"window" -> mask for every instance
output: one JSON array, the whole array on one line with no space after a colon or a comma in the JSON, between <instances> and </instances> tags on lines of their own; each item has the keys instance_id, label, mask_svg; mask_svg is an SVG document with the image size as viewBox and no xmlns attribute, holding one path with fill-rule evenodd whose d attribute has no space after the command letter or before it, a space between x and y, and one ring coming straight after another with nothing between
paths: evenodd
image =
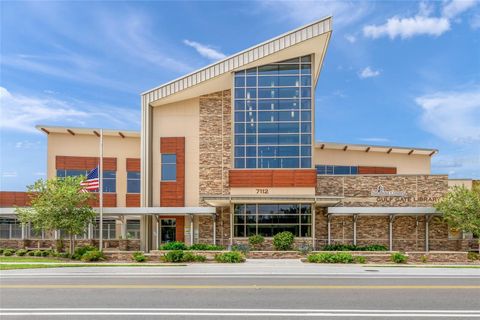
<instances>
[{"instance_id":1,"label":"window","mask_svg":"<svg viewBox=\"0 0 480 320\"><path fill-rule=\"evenodd\" d=\"M3 239L20 239L22 235L22 230L20 222L16 219L8 218L0 218L0 238Z\"/></svg>"},{"instance_id":2,"label":"window","mask_svg":"<svg viewBox=\"0 0 480 320\"><path fill-rule=\"evenodd\" d=\"M234 135L234 168L311 168L312 131L311 56L307 56L240 71L235 73L234 82Z\"/></svg>"},{"instance_id":3,"label":"window","mask_svg":"<svg viewBox=\"0 0 480 320\"><path fill-rule=\"evenodd\" d=\"M176 154L162 154L161 161L162 159L162 164L161 171L162 181L175 181L176 179Z\"/></svg>"},{"instance_id":4,"label":"window","mask_svg":"<svg viewBox=\"0 0 480 320\"><path fill-rule=\"evenodd\" d=\"M272 237L276 234L285 231L291 232L297 237L311 237L312 227L312 206L309 204L234 204L234 237L247 237L258 234L267 237Z\"/></svg>"},{"instance_id":5,"label":"window","mask_svg":"<svg viewBox=\"0 0 480 320\"><path fill-rule=\"evenodd\" d=\"M104 171L103 174L103 192L110 193L115 193L116 191L116 171ZM79 170L61 169L57 169L57 177L64 177L87 176L87 174L92 170Z\"/></svg>"},{"instance_id":6,"label":"window","mask_svg":"<svg viewBox=\"0 0 480 320\"><path fill-rule=\"evenodd\" d=\"M176 240L176 220L174 219L161 219L160 222L160 235L161 235L160 239L161 243L166 243L171 242Z\"/></svg>"},{"instance_id":7,"label":"window","mask_svg":"<svg viewBox=\"0 0 480 320\"><path fill-rule=\"evenodd\" d=\"M358 167L356 166L347 166L325 165L315 165L316 171L317 171L317 175L353 175L358 174Z\"/></svg>"},{"instance_id":8,"label":"window","mask_svg":"<svg viewBox=\"0 0 480 320\"><path fill-rule=\"evenodd\" d=\"M127 193L140 193L140 172L130 171L128 172L127 173Z\"/></svg>"},{"instance_id":9,"label":"window","mask_svg":"<svg viewBox=\"0 0 480 320\"><path fill-rule=\"evenodd\" d=\"M134 219L130 220L127 220L127 238L130 239L140 239L140 220Z\"/></svg>"},{"instance_id":10,"label":"window","mask_svg":"<svg viewBox=\"0 0 480 320\"><path fill-rule=\"evenodd\" d=\"M116 237L116 221L113 219L103 219L103 239L115 239ZM101 220L97 219L95 224L94 225L94 237L95 239L99 239L99 235L100 221Z\"/></svg>"}]
</instances>

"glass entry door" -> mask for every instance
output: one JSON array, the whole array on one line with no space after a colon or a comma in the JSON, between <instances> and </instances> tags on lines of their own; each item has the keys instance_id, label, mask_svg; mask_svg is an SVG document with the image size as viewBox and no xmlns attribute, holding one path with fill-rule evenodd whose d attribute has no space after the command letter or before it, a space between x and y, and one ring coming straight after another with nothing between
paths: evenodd
<instances>
[{"instance_id":1,"label":"glass entry door","mask_svg":"<svg viewBox=\"0 0 480 320\"><path fill-rule=\"evenodd\" d=\"M169 242L176 241L176 219L160 219L160 241L161 243L165 243Z\"/></svg>"}]
</instances>

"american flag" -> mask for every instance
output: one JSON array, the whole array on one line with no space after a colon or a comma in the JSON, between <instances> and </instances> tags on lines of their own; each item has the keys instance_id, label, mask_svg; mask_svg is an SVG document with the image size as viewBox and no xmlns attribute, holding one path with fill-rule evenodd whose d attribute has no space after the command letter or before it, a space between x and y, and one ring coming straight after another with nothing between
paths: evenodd
<instances>
[{"instance_id":1,"label":"american flag","mask_svg":"<svg viewBox=\"0 0 480 320\"><path fill-rule=\"evenodd\" d=\"M98 172L99 170L98 165L97 167L90 171L87 176L87 179L80 184L84 187L81 192L93 192L98 191L99 187L99 177Z\"/></svg>"}]
</instances>

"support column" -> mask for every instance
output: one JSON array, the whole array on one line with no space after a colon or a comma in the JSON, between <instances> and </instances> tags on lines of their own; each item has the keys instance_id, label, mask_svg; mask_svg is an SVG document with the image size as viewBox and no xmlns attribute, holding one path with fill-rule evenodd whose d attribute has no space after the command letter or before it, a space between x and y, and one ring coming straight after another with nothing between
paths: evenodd
<instances>
[{"instance_id":1,"label":"support column","mask_svg":"<svg viewBox=\"0 0 480 320\"><path fill-rule=\"evenodd\" d=\"M312 235L312 249L315 250L316 246L316 231L315 218L316 214L315 205L312 205L311 209L312 211L312 226L311 224L312 231L311 229Z\"/></svg>"},{"instance_id":2,"label":"support column","mask_svg":"<svg viewBox=\"0 0 480 320\"><path fill-rule=\"evenodd\" d=\"M94 234L93 225L92 223L89 223L87 229L87 237L88 239L92 239L94 238Z\"/></svg>"},{"instance_id":3,"label":"support column","mask_svg":"<svg viewBox=\"0 0 480 320\"><path fill-rule=\"evenodd\" d=\"M392 251L393 251L393 227L394 215L390 215L389 218L389 250Z\"/></svg>"},{"instance_id":4,"label":"support column","mask_svg":"<svg viewBox=\"0 0 480 320\"><path fill-rule=\"evenodd\" d=\"M125 217L126 216L120 216L121 226L121 238L125 240L127 239L127 221Z\"/></svg>"},{"instance_id":5,"label":"support column","mask_svg":"<svg viewBox=\"0 0 480 320\"><path fill-rule=\"evenodd\" d=\"M234 230L233 217L234 219L234 209L232 204L230 204L229 216L230 226L230 247L232 247L233 246Z\"/></svg>"},{"instance_id":6,"label":"support column","mask_svg":"<svg viewBox=\"0 0 480 320\"><path fill-rule=\"evenodd\" d=\"M21 225L21 239L24 240L26 239L26 230L25 225L23 222Z\"/></svg>"},{"instance_id":7,"label":"support column","mask_svg":"<svg viewBox=\"0 0 480 320\"><path fill-rule=\"evenodd\" d=\"M429 250L429 227L430 217L426 215L425 218L425 251L428 252Z\"/></svg>"},{"instance_id":8,"label":"support column","mask_svg":"<svg viewBox=\"0 0 480 320\"><path fill-rule=\"evenodd\" d=\"M355 214L353 216L353 243L356 247L357 243L357 220L358 216L359 215Z\"/></svg>"},{"instance_id":9,"label":"support column","mask_svg":"<svg viewBox=\"0 0 480 320\"><path fill-rule=\"evenodd\" d=\"M192 215L190 215L190 245L193 245L194 243L194 216Z\"/></svg>"},{"instance_id":10,"label":"support column","mask_svg":"<svg viewBox=\"0 0 480 320\"><path fill-rule=\"evenodd\" d=\"M213 223L213 244L216 245L216 214L214 214L212 215Z\"/></svg>"},{"instance_id":11,"label":"support column","mask_svg":"<svg viewBox=\"0 0 480 320\"><path fill-rule=\"evenodd\" d=\"M332 219L331 215L327 215L327 244L330 245L331 243L331 217Z\"/></svg>"},{"instance_id":12,"label":"support column","mask_svg":"<svg viewBox=\"0 0 480 320\"><path fill-rule=\"evenodd\" d=\"M151 247L152 241L152 217L150 216L142 216L140 220L140 231L141 229L140 246L142 251L148 252L151 250L152 246Z\"/></svg>"}]
</instances>

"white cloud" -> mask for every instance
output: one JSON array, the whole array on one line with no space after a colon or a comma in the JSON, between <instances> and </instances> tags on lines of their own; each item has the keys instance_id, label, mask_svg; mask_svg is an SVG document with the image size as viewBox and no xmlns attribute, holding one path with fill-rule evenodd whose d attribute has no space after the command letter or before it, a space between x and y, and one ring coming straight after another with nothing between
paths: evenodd
<instances>
[{"instance_id":1,"label":"white cloud","mask_svg":"<svg viewBox=\"0 0 480 320\"><path fill-rule=\"evenodd\" d=\"M205 45L194 41L188 40L184 40L183 42L184 44L193 48L202 56L208 59L213 60L218 60L222 59L226 57L226 55L208 45Z\"/></svg>"},{"instance_id":2,"label":"white cloud","mask_svg":"<svg viewBox=\"0 0 480 320\"><path fill-rule=\"evenodd\" d=\"M5 178L10 178L17 177L18 175L16 171L4 171L6 172L2 172L2 177Z\"/></svg>"},{"instance_id":3,"label":"white cloud","mask_svg":"<svg viewBox=\"0 0 480 320\"><path fill-rule=\"evenodd\" d=\"M25 140L21 141L17 141L14 146L16 150L17 149L35 149L39 147L40 147L40 141L34 141Z\"/></svg>"},{"instance_id":4,"label":"white cloud","mask_svg":"<svg viewBox=\"0 0 480 320\"><path fill-rule=\"evenodd\" d=\"M433 5L421 1L418 12L414 17L406 17L394 16L388 19L384 24L376 25L368 25L363 28L363 35L374 39L386 36L392 39L399 37L404 39L419 35L439 36L451 29L451 20L467 10L475 6L478 2L474 0L454 0L449 2L444 2L442 9L442 14L439 16L431 16L434 11Z\"/></svg>"},{"instance_id":5,"label":"white cloud","mask_svg":"<svg viewBox=\"0 0 480 320\"><path fill-rule=\"evenodd\" d=\"M389 18L385 24L381 25L368 25L363 28L363 32L365 36L375 39L383 36L387 36L392 39L399 37L403 39L412 37L418 35L426 35L439 36L450 29L450 23L448 19L444 18L440 18L419 16L408 18L403 18L395 17Z\"/></svg>"},{"instance_id":6,"label":"white cloud","mask_svg":"<svg viewBox=\"0 0 480 320\"><path fill-rule=\"evenodd\" d=\"M476 88L464 91L438 92L431 94L420 96L414 100L421 109L421 122L424 129L441 138L447 141L459 143L472 143L470 142L480 143L480 88Z\"/></svg>"},{"instance_id":7,"label":"white cloud","mask_svg":"<svg viewBox=\"0 0 480 320\"><path fill-rule=\"evenodd\" d=\"M33 126L42 123L46 124L73 125L78 126L79 123L88 122L90 127L99 125L104 126L106 121L123 126L132 126L132 124L138 125L138 112L127 109L108 106L98 104L93 106L90 104L80 101L64 101L59 99L47 97L26 96L9 92L6 88L0 86L0 128L15 131L19 131L35 133L38 132ZM16 148L24 148L28 146L25 142L20 142L15 145Z\"/></svg>"},{"instance_id":8,"label":"white cloud","mask_svg":"<svg viewBox=\"0 0 480 320\"><path fill-rule=\"evenodd\" d=\"M385 143L390 141L391 140L387 138L377 137L370 137L366 138L361 138L358 140L370 143Z\"/></svg>"},{"instance_id":9,"label":"white cloud","mask_svg":"<svg viewBox=\"0 0 480 320\"><path fill-rule=\"evenodd\" d=\"M356 41L356 37L352 35L348 34L347 34L344 36L347 41L351 43L355 43Z\"/></svg>"},{"instance_id":10,"label":"white cloud","mask_svg":"<svg viewBox=\"0 0 480 320\"><path fill-rule=\"evenodd\" d=\"M442 15L447 18L452 18L460 14L476 5L479 2L475 0L453 0L444 5L444 6L442 10Z\"/></svg>"},{"instance_id":11,"label":"white cloud","mask_svg":"<svg viewBox=\"0 0 480 320\"><path fill-rule=\"evenodd\" d=\"M369 66L368 66L362 70L359 74L359 77L363 79L367 78L376 77L380 75L380 71L376 70L374 70Z\"/></svg>"}]
</instances>

